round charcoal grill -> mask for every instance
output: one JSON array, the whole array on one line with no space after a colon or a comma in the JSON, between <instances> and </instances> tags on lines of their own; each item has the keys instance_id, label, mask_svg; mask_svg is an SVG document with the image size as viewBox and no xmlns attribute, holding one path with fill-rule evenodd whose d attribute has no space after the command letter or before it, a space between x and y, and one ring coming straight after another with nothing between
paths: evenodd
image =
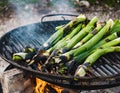
<instances>
[{"instance_id":1,"label":"round charcoal grill","mask_svg":"<svg viewBox=\"0 0 120 93\"><path fill-rule=\"evenodd\" d=\"M52 16L60 15L60 14L52 15L47 15L42 18L42 22L38 23L36 23L20 27L6 33L0 40L0 54L3 59L10 63L14 66L30 73L34 75L34 76L44 80L50 83L58 85L64 87L72 89L85 90L91 90L109 88L114 87L120 85L120 53L110 53L103 56L93 65L87 76L79 78L71 76L54 75L46 72L39 71L28 66L25 62L21 62L17 63L13 61L12 62L12 57L13 53L20 52L27 46L38 48L40 49L42 44L55 32L55 29L54 29L56 26L65 24L69 22L69 20L65 20L65 17L64 18L64 20L48 21L43 22L43 20L45 17ZM63 14L62 15L63 16L67 16L64 14ZM70 16L74 16L76 15L72 15Z\"/></svg>"}]
</instances>

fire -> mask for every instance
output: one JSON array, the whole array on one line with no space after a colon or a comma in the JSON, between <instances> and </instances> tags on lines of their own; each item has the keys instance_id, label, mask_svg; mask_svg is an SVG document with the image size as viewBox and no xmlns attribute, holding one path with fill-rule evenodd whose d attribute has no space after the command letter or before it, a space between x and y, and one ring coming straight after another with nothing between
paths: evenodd
<instances>
[{"instance_id":1,"label":"fire","mask_svg":"<svg viewBox=\"0 0 120 93\"><path fill-rule=\"evenodd\" d=\"M51 89L54 91L56 91L56 93L61 93L63 89L63 88L49 83L38 78L36 78L36 82L35 93L50 93L48 92L52 90Z\"/></svg>"},{"instance_id":2,"label":"fire","mask_svg":"<svg viewBox=\"0 0 120 93\"><path fill-rule=\"evenodd\" d=\"M62 93L62 91L65 89L56 85L51 84L38 78L36 78L36 82L35 93ZM41 65L39 64L38 64L38 69L42 70L41 69ZM52 73L52 72L51 71L51 73ZM53 91L54 92L52 92L52 91Z\"/></svg>"}]
</instances>

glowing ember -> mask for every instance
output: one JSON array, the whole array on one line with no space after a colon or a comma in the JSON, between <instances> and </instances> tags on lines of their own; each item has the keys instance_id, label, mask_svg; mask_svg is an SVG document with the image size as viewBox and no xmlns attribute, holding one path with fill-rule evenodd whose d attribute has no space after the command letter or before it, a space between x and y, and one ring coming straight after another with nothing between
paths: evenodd
<instances>
[{"instance_id":1,"label":"glowing ember","mask_svg":"<svg viewBox=\"0 0 120 93\"><path fill-rule=\"evenodd\" d=\"M63 89L63 88L60 87L49 83L40 79L36 78L36 82L35 93L49 93L51 90L51 93L52 93L53 90L53 93L61 93Z\"/></svg>"}]
</instances>

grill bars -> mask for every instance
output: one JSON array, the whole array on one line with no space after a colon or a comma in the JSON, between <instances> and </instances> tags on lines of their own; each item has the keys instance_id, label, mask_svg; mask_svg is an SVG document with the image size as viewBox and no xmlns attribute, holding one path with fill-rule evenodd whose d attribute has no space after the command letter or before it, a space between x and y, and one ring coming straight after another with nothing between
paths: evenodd
<instances>
[{"instance_id":1,"label":"grill bars","mask_svg":"<svg viewBox=\"0 0 120 93\"><path fill-rule=\"evenodd\" d=\"M23 27L21 27L10 32L3 36L0 41L0 51L1 51L0 55L9 62L19 68L29 71L29 72L34 74L34 76L36 76L51 83L64 87L75 89L86 90L105 88L116 86L120 85L120 53L110 53L103 56L93 65L90 71L88 71L88 73L87 77L77 78L75 79L74 77L70 76L58 76L52 75L35 70L32 69L28 67L23 64L18 64L12 61L12 54L18 52L23 51L24 47L28 46L40 48L40 47L44 41L48 39L49 36L53 33L54 29L53 29L56 25L57 24L59 25L65 23L66 21L61 22L57 22L51 21L53 22L47 22L43 24L45 24L44 27L42 23L40 26L40 23L34 24L38 29L35 29L35 31L28 31L24 28L29 28L31 25ZM52 28L49 27L51 29L45 30L46 26L48 27L48 25L52 27ZM34 39L33 37L32 35L34 35ZM42 32L47 31L44 33ZM19 34L18 32L19 30ZM24 36L23 34L24 32Z\"/></svg>"}]
</instances>

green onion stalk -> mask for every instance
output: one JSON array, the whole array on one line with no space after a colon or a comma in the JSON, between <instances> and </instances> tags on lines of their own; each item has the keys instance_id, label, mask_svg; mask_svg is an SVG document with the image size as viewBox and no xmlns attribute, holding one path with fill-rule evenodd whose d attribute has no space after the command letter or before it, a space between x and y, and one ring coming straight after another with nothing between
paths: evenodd
<instances>
[{"instance_id":1,"label":"green onion stalk","mask_svg":"<svg viewBox=\"0 0 120 93\"><path fill-rule=\"evenodd\" d=\"M59 29L63 28L64 26L65 25L61 25L54 28L56 29L54 30L59 31Z\"/></svg>"},{"instance_id":2,"label":"green onion stalk","mask_svg":"<svg viewBox=\"0 0 120 93\"><path fill-rule=\"evenodd\" d=\"M87 72L91 66L92 65L96 62L97 62L97 59L103 55L104 55L111 52L120 52L120 46L116 46L107 48L98 49L93 53L89 56L88 57L84 62L84 63L79 66L78 67L75 73L75 76L81 77L85 76Z\"/></svg>"},{"instance_id":3,"label":"green onion stalk","mask_svg":"<svg viewBox=\"0 0 120 93\"><path fill-rule=\"evenodd\" d=\"M82 53L90 49L91 48L100 41L103 37L109 30L113 24L113 21L110 19L102 29L92 38L87 42L78 48L70 51L61 55L60 57L61 61L69 61L71 58L81 54Z\"/></svg>"},{"instance_id":4,"label":"green onion stalk","mask_svg":"<svg viewBox=\"0 0 120 93\"><path fill-rule=\"evenodd\" d=\"M120 33L120 20L115 20L114 23L113 27L110 29L111 34L112 33L117 32L119 35Z\"/></svg>"},{"instance_id":5,"label":"green onion stalk","mask_svg":"<svg viewBox=\"0 0 120 93\"><path fill-rule=\"evenodd\" d=\"M92 32L91 32L86 36L79 42L72 48L74 49L79 47L85 43L95 35L99 32L102 27L100 23L98 21L97 26Z\"/></svg>"},{"instance_id":6,"label":"green onion stalk","mask_svg":"<svg viewBox=\"0 0 120 93\"><path fill-rule=\"evenodd\" d=\"M14 53L12 58L13 60L14 61L27 60L32 58L35 54L35 49L34 48L26 47L25 46L24 52Z\"/></svg>"},{"instance_id":7,"label":"green onion stalk","mask_svg":"<svg viewBox=\"0 0 120 93\"><path fill-rule=\"evenodd\" d=\"M73 27L75 25L86 20L86 17L84 15L80 15L77 17L73 19L75 20L72 20L63 27L64 28L59 29L59 31L55 32L43 45L44 48L47 49L54 45L62 38L63 38L63 37L67 32L68 34L68 29Z\"/></svg>"},{"instance_id":8,"label":"green onion stalk","mask_svg":"<svg viewBox=\"0 0 120 93\"><path fill-rule=\"evenodd\" d=\"M71 33L70 33L63 38L59 41L53 46L48 49L45 51L43 52L45 53L41 54L47 57L50 56L51 53L55 50L57 50L63 47L67 44L67 40L71 39L74 35L75 35L82 29L82 25L84 24L81 23L77 24L77 26L73 29L72 29Z\"/></svg>"},{"instance_id":9,"label":"green onion stalk","mask_svg":"<svg viewBox=\"0 0 120 93\"><path fill-rule=\"evenodd\" d=\"M45 52L51 52L55 49L59 49L64 47L67 43L67 41L77 34L81 29L82 27L82 23L81 23L77 25L77 27L72 30L70 34L67 35L59 41L52 47Z\"/></svg>"},{"instance_id":10,"label":"green onion stalk","mask_svg":"<svg viewBox=\"0 0 120 93\"><path fill-rule=\"evenodd\" d=\"M116 33L114 33L110 35L99 42L93 47L87 51L84 52L79 55L74 57L74 61L79 62L81 62L91 54L96 50L94 49L107 47L117 45L120 43L120 37L119 39Z\"/></svg>"},{"instance_id":11,"label":"green onion stalk","mask_svg":"<svg viewBox=\"0 0 120 93\"><path fill-rule=\"evenodd\" d=\"M107 42L110 42L112 41L113 43L113 39L115 42L115 39L119 38L118 37L116 33L114 33L110 35L100 41L93 47L87 51L84 52L79 55L74 57L71 61L66 62L65 64L68 68L68 71L70 71L73 67L76 62L78 63L76 64L81 64L89 55L93 53L96 49L102 47L100 48L106 47L110 46L110 44ZM116 45L119 43L114 44ZM116 40L117 42L119 41L117 40ZM108 46L107 45L107 43L109 44L108 45ZM111 45L111 47L112 45L111 43Z\"/></svg>"},{"instance_id":12,"label":"green onion stalk","mask_svg":"<svg viewBox=\"0 0 120 93\"><path fill-rule=\"evenodd\" d=\"M28 53L21 52L13 54L13 59L12 57L13 61L19 61L31 59L35 54L36 53Z\"/></svg>"},{"instance_id":13,"label":"green onion stalk","mask_svg":"<svg viewBox=\"0 0 120 93\"><path fill-rule=\"evenodd\" d=\"M97 49L100 48L100 49L113 46L120 44L120 37L119 39L116 33L115 33L113 34L112 34L104 39L102 40L89 50L85 52L84 52L79 55L75 57L70 61L65 63L65 64L68 68L68 70L70 73L72 69L75 64L79 65L80 64L91 54Z\"/></svg>"},{"instance_id":14,"label":"green onion stalk","mask_svg":"<svg viewBox=\"0 0 120 93\"><path fill-rule=\"evenodd\" d=\"M66 46L67 47L65 47L62 49L61 50L62 53L70 50L71 49L82 39L90 32L94 29L95 26L94 26L98 20L98 19L96 16L90 20L90 22L85 26L87 27L85 27L76 35L71 39L69 40Z\"/></svg>"}]
</instances>

